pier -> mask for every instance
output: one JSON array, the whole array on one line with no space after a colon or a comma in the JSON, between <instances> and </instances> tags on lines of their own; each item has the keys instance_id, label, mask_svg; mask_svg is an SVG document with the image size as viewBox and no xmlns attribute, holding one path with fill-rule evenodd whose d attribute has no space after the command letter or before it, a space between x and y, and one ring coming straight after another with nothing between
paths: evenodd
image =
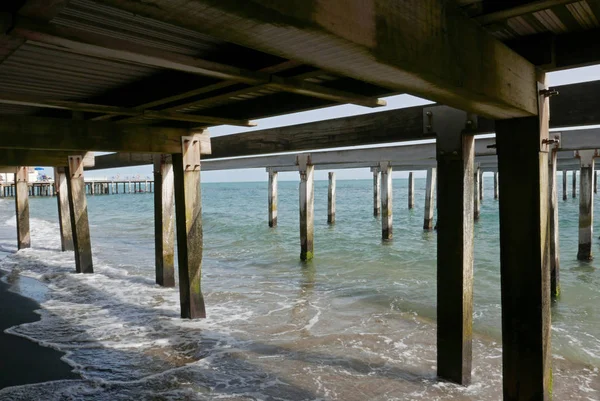
<instances>
[{"instance_id":1,"label":"pier","mask_svg":"<svg viewBox=\"0 0 600 401\"><path fill-rule=\"evenodd\" d=\"M94 260L88 220L87 197L108 194L154 193L156 284L174 287L174 268L178 269L181 318L206 318L206 308L202 289L203 241L201 171L262 167L269 178L265 223L277 231L277 173L298 171L299 256L303 264L319 256L314 237L314 171L328 170L328 224L336 229L335 169L366 168L373 174L373 212L381 222L381 242L402 241L393 231L392 171L409 171L409 197L400 203L411 209L419 199L414 199L413 171L428 171L423 230L437 226L437 377L465 386L472 382L473 238L483 199L483 174L494 175L494 200L499 203L503 386L504 400L550 400L552 392L550 303L560 302L557 171L563 171L562 197L567 200L567 172L572 176L572 197L579 197L579 261L593 259L593 195L596 190L594 159L600 146L600 130L592 128L561 130L600 124L600 81L548 88L545 73L600 63L598 24L583 21L570 1L496 2L490 0L453 2L339 1L325 0L314 3L251 1L242 6L235 0L182 2L118 0L70 1L11 0L0 10L2 33L0 60L0 169L14 175L14 182L1 185L0 196L14 196L18 249L31 247L28 196L57 196L63 250L73 250L77 273L93 274ZM385 105L384 96L409 93L437 103L284 127L211 137L211 126L253 127L257 119L348 103L374 110ZM155 177L149 180L87 180L88 171L153 164ZM28 183L26 166L55 167L54 182ZM554 29L536 17L540 13L550 13L562 28ZM593 1L582 1L588 11L597 23L600 12ZM525 21L538 21L525 29L514 29ZM432 143L402 145L397 143L424 140ZM361 149L336 149L376 145ZM495 133L495 138L476 138Z\"/></svg>"}]
</instances>

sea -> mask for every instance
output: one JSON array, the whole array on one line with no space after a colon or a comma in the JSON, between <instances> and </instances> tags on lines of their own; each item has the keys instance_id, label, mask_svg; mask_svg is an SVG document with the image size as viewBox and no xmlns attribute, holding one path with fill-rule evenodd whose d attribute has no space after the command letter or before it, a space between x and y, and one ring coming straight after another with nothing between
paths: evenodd
<instances>
[{"instance_id":1,"label":"sea","mask_svg":"<svg viewBox=\"0 0 600 401\"><path fill-rule=\"evenodd\" d=\"M299 260L298 182L279 181L278 227L267 227L267 182L202 184L204 236L203 288L209 317L201 320L181 320L178 288L161 288L154 283L153 198L151 193L87 196L95 274L75 274L73 252L60 252L56 198L30 198L32 248L16 252L14 200L0 199L0 269L16 290L39 301L40 320L10 328L7 332L64 352L63 360L82 376L80 380L64 380L1 389L0 400L472 400L501 400L502 394L498 200L493 200L492 177L485 175L481 219L475 223L473 384L462 386L436 380L436 233L423 231L425 179L415 179L415 208L407 209L407 179L398 178L393 181L394 239L386 242L381 241L381 220L373 216L371 180L339 180L337 184L337 213L335 225L327 225L327 181L315 181L315 259L305 264ZM600 271L598 262L577 262L578 201L569 196L565 202L559 193L561 284L561 299L552 305L553 394L555 400L600 400ZM44 290L32 290L28 282L34 279ZM599 239L592 245L600 260Z\"/></svg>"}]
</instances>

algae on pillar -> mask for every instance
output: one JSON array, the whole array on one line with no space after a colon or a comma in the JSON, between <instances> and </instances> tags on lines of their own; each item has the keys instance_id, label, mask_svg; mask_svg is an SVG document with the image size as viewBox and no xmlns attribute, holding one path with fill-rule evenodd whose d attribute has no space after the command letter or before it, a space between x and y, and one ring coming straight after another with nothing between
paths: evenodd
<instances>
[{"instance_id":1,"label":"algae on pillar","mask_svg":"<svg viewBox=\"0 0 600 401\"><path fill-rule=\"evenodd\" d=\"M549 241L551 280L551 296L556 299L560 294L560 290L559 273L560 269L559 244L559 224L557 179L556 175L557 171L557 150L553 148L549 154L548 173L548 206L549 228Z\"/></svg>"},{"instance_id":2,"label":"algae on pillar","mask_svg":"<svg viewBox=\"0 0 600 401\"><path fill-rule=\"evenodd\" d=\"M495 121L498 164L498 171L501 176L500 189L502 196L499 200L500 232L500 249L503 386L503 400L550 400L552 392L551 346L550 279L548 244L548 154L550 150L548 129L549 121L549 102L541 83L539 89L539 115Z\"/></svg>"},{"instance_id":3,"label":"algae on pillar","mask_svg":"<svg viewBox=\"0 0 600 401\"><path fill-rule=\"evenodd\" d=\"M206 317L205 303L201 289L201 279L203 248L203 236L201 190L201 168L200 164L201 154L211 154L210 138L207 132L182 137L182 153L172 154L174 177L178 262L181 314L181 318L202 318Z\"/></svg>"},{"instance_id":4,"label":"algae on pillar","mask_svg":"<svg viewBox=\"0 0 600 401\"><path fill-rule=\"evenodd\" d=\"M31 246L30 233L29 208L29 201L28 197L29 193L28 178L28 168L24 166L16 167L15 182L15 199L16 217L17 241L18 249L28 248Z\"/></svg>"},{"instance_id":5,"label":"algae on pillar","mask_svg":"<svg viewBox=\"0 0 600 401\"><path fill-rule=\"evenodd\" d=\"M408 183L408 209L413 209L414 207L414 179L413 172L409 172Z\"/></svg>"},{"instance_id":6,"label":"algae on pillar","mask_svg":"<svg viewBox=\"0 0 600 401\"><path fill-rule=\"evenodd\" d=\"M67 185L72 232L75 255L76 267L76 272L81 273L93 273L93 269L92 252L88 217L87 202L85 192L84 172L83 161L83 155L78 156L68 156L67 179Z\"/></svg>"},{"instance_id":7,"label":"algae on pillar","mask_svg":"<svg viewBox=\"0 0 600 401\"><path fill-rule=\"evenodd\" d=\"M423 226L424 230L433 230L434 207L435 203L436 177L437 169L434 167L427 169L426 188L425 198L424 217L424 222Z\"/></svg>"},{"instance_id":8,"label":"algae on pillar","mask_svg":"<svg viewBox=\"0 0 600 401\"><path fill-rule=\"evenodd\" d=\"M373 213L376 217L380 215L381 207L381 176L380 172L379 167L372 167L371 171L373 175L373 207L374 213Z\"/></svg>"},{"instance_id":9,"label":"algae on pillar","mask_svg":"<svg viewBox=\"0 0 600 401\"><path fill-rule=\"evenodd\" d=\"M61 247L62 251L73 251L74 249L73 237L70 213L70 209L68 195L66 168L64 167L58 167L54 169L54 178L57 196L59 224L61 240Z\"/></svg>"},{"instance_id":10,"label":"algae on pillar","mask_svg":"<svg viewBox=\"0 0 600 401\"><path fill-rule=\"evenodd\" d=\"M301 250L300 257L301 261L307 261L312 259L314 255L314 167L311 162L311 157L307 154L297 155L297 163L300 175L299 196L300 235Z\"/></svg>"},{"instance_id":11,"label":"algae on pillar","mask_svg":"<svg viewBox=\"0 0 600 401\"><path fill-rule=\"evenodd\" d=\"M155 267L155 278L158 285L169 287L175 286L174 268L175 242L175 217L174 194L174 177L172 156L167 154L154 155L154 180L155 184L154 201Z\"/></svg>"},{"instance_id":12,"label":"algae on pillar","mask_svg":"<svg viewBox=\"0 0 600 401\"><path fill-rule=\"evenodd\" d=\"M328 193L328 224L332 224L335 223L336 207L336 181L335 172L329 172L328 175L329 180Z\"/></svg>"},{"instance_id":13,"label":"algae on pillar","mask_svg":"<svg viewBox=\"0 0 600 401\"><path fill-rule=\"evenodd\" d=\"M381 200L382 232L382 240L390 240L393 236L393 220L392 205L393 201L392 192L392 168L389 162L380 162L381 180Z\"/></svg>"},{"instance_id":14,"label":"algae on pillar","mask_svg":"<svg viewBox=\"0 0 600 401\"><path fill-rule=\"evenodd\" d=\"M269 227L277 227L278 202L278 190L277 186L278 182L278 172L270 168L267 168L268 176L268 223Z\"/></svg>"},{"instance_id":15,"label":"algae on pillar","mask_svg":"<svg viewBox=\"0 0 600 401\"><path fill-rule=\"evenodd\" d=\"M579 208L579 241L577 259L579 260L588 261L593 259L592 250L593 226L593 203L594 199L593 184L594 160L596 154L596 150L583 150L577 152L577 156L580 160L581 167L580 172L580 189L579 193L580 197Z\"/></svg>"}]
</instances>

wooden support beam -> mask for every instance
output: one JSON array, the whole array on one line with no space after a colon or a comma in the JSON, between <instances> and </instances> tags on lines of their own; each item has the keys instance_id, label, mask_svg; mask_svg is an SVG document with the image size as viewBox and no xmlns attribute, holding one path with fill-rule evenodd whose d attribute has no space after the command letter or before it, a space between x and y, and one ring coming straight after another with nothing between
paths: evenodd
<instances>
[{"instance_id":1,"label":"wooden support beam","mask_svg":"<svg viewBox=\"0 0 600 401\"><path fill-rule=\"evenodd\" d=\"M16 217L17 239L17 247L19 250L31 247L29 212L29 201L28 197L29 193L28 178L28 168L20 165L17 169L15 176L15 201Z\"/></svg>"},{"instance_id":2,"label":"wooden support beam","mask_svg":"<svg viewBox=\"0 0 600 401\"><path fill-rule=\"evenodd\" d=\"M508 48L477 23L464 15L458 7L443 0L433 0L425 4L421 2L398 2L394 0L353 0L349 2L318 2L299 7L292 2L272 2L257 0L240 9L237 0L223 0L218 2L202 0L187 3L187 8L161 4L161 8L131 0L101 0L101 4L107 4L136 14L172 23L218 38L289 59L297 60L335 73L389 88L396 91L409 93L493 118L504 118L534 115L536 111L536 94L534 90L536 75L534 66ZM361 21L361 24L347 24L351 20ZM408 41L412 46L397 46ZM29 38L39 40L37 35Z\"/></svg>"},{"instance_id":3,"label":"wooden support beam","mask_svg":"<svg viewBox=\"0 0 600 401\"><path fill-rule=\"evenodd\" d=\"M373 213L375 217L379 216L381 211L381 175L379 167L370 168L373 175Z\"/></svg>"},{"instance_id":4,"label":"wooden support beam","mask_svg":"<svg viewBox=\"0 0 600 401\"><path fill-rule=\"evenodd\" d=\"M578 151L578 156L581 162L580 179L580 189L579 194L580 198L579 209L579 241L577 260L588 261L593 260L592 246L593 232L593 204L594 200L593 185L594 157L598 154L595 150Z\"/></svg>"},{"instance_id":5,"label":"wooden support beam","mask_svg":"<svg viewBox=\"0 0 600 401\"><path fill-rule=\"evenodd\" d=\"M558 196L556 171L557 173L557 153L556 149L551 149L548 157L549 161L548 166L548 204L549 234L548 239L549 243L551 280L551 296L555 299L559 297L560 293L559 273L560 269L559 231Z\"/></svg>"},{"instance_id":6,"label":"wooden support beam","mask_svg":"<svg viewBox=\"0 0 600 401\"><path fill-rule=\"evenodd\" d=\"M435 196L437 177L437 168L433 167L427 170L426 187L425 197L424 218L424 222L423 226L424 230L432 230L434 225L433 222L434 216Z\"/></svg>"},{"instance_id":7,"label":"wooden support beam","mask_svg":"<svg viewBox=\"0 0 600 401\"><path fill-rule=\"evenodd\" d=\"M408 181L408 208L409 210L414 208L414 181L413 172L409 172Z\"/></svg>"},{"instance_id":8,"label":"wooden support beam","mask_svg":"<svg viewBox=\"0 0 600 401\"><path fill-rule=\"evenodd\" d=\"M2 149L0 144L0 165L6 166L35 165L49 166L53 167L58 166L63 166L66 164L68 156L77 154L81 152L57 151L21 149ZM84 156L84 166L94 166L94 156L93 152L86 152ZM5 142L3 137L3 142Z\"/></svg>"},{"instance_id":9,"label":"wooden support beam","mask_svg":"<svg viewBox=\"0 0 600 401\"><path fill-rule=\"evenodd\" d=\"M484 187L483 172L480 167L479 169L478 167L479 179L479 185L478 192L480 203L483 201L484 197Z\"/></svg>"},{"instance_id":10,"label":"wooden support beam","mask_svg":"<svg viewBox=\"0 0 600 401\"><path fill-rule=\"evenodd\" d=\"M256 123L246 120L240 120L180 113L169 111L139 110L133 108L119 107L107 105L90 104L77 102L47 99L40 99L33 97L4 93L0 93L0 104L5 104L29 106L35 107L66 110L84 112L101 113L118 116L131 116L167 120L210 124L215 125L229 125L245 127L251 127L256 126Z\"/></svg>"},{"instance_id":11,"label":"wooden support beam","mask_svg":"<svg viewBox=\"0 0 600 401\"><path fill-rule=\"evenodd\" d=\"M306 261L313 259L314 255L314 167L311 161L310 155L299 155L297 159L298 168L300 173L299 198L300 234L300 242L301 246L300 259Z\"/></svg>"},{"instance_id":12,"label":"wooden support beam","mask_svg":"<svg viewBox=\"0 0 600 401\"><path fill-rule=\"evenodd\" d=\"M562 174L563 184L563 201L566 201L567 199L567 170L563 170Z\"/></svg>"},{"instance_id":13,"label":"wooden support beam","mask_svg":"<svg viewBox=\"0 0 600 401\"><path fill-rule=\"evenodd\" d=\"M54 170L54 178L56 190L61 243L61 251L74 251L73 235L72 228L69 201L66 168L64 167L56 167Z\"/></svg>"},{"instance_id":14,"label":"wooden support beam","mask_svg":"<svg viewBox=\"0 0 600 401\"><path fill-rule=\"evenodd\" d=\"M594 194L597 194L597 172L598 171L594 170L594 181L593 186L594 190Z\"/></svg>"},{"instance_id":15,"label":"wooden support beam","mask_svg":"<svg viewBox=\"0 0 600 401\"><path fill-rule=\"evenodd\" d=\"M288 78L262 72L246 70L236 67L148 46L138 43L134 43L112 36L106 36L88 31L70 27L39 23L28 18L18 17L11 31L10 35L58 47L75 53L167 69L175 70L219 79L232 80L251 85L266 85L270 88L342 103L350 103L368 107L376 107L385 106L385 101L378 99L320 86L294 78Z\"/></svg>"},{"instance_id":16,"label":"wooden support beam","mask_svg":"<svg viewBox=\"0 0 600 401\"><path fill-rule=\"evenodd\" d=\"M494 199L496 199L497 200L499 195L498 190L498 173L496 172L493 173L494 187Z\"/></svg>"},{"instance_id":17,"label":"wooden support beam","mask_svg":"<svg viewBox=\"0 0 600 401\"><path fill-rule=\"evenodd\" d=\"M474 148L474 136L466 131L468 116L463 112L457 111L441 126L436 127L438 136L437 145L437 158L438 180L437 197L438 201L437 248L437 371L440 378L464 385L470 384L471 378L472 354L473 275L473 224L475 191Z\"/></svg>"},{"instance_id":18,"label":"wooden support beam","mask_svg":"<svg viewBox=\"0 0 600 401\"><path fill-rule=\"evenodd\" d=\"M203 152L202 148L206 142L202 136L208 136L208 134L198 134L182 138L180 153L173 154L173 161L177 232L178 265L180 289L181 317L193 319L206 317L205 303L201 289L201 278L203 247L202 205L201 198L201 179L200 156Z\"/></svg>"},{"instance_id":19,"label":"wooden support beam","mask_svg":"<svg viewBox=\"0 0 600 401\"><path fill-rule=\"evenodd\" d=\"M328 218L327 220L328 224L335 224L336 206L336 181L335 172L329 172L328 175L329 179L328 192Z\"/></svg>"},{"instance_id":20,"label":"wooden support beam","mask_svg":"<svg viewBox=\"0 0 600 401\"><path fill-rule=\"evenodd\" d=\"M552 392L551 352L550 277L548 239L548 157L549 145L544 141L548 139L548 99L540 96L540 112L538 117L496 121L498 164L502 196L499 201L502 323L503 400L550 400Z\"/></svg>"},{"instance_id":21,"label":"wooden support beam","mask_svg":"<svg viewBox=\"0 0 600 401\"><path fill-rule=\"evenodd\" d=\"M175 249L175 220L174 197L174 178L172 156L165 154L162 155L155 155L154 168L154 180L155 186L154 197L155 261L156 283L161 286L168 287L175 287L174 267Z\"/></svg>"},{"instance_id":22,"label":"wooden support beam","mask_svg":"<svg viewBox=\"0 0 600 401\"><path fill-rule=\"evenodd\" d=\"M76 273L93 273L92 249L91 244L85 188L84 176L83 155L79 156L68 156L68 166L66 170L68 195L72 235L75 254Z\"/></svg>"},{"instance_id":23,"label":"wooden support beam","mask_svg":"<svg viewBox=\"0 0 600 401\"><path fill-rule=\"evenodd\" d=\"M392 206L393 202L392 181L392 167L389 162L381 162L379 168L381 172L381 205L382 227L382 240L391 240L393 237L393 210Z\"/></svg>"},{"instance_id":24,"label":"wooden support beam","mask_svg":"<svg viewBox=\"0 0 600 401\"><path fill-rule=\"evenodd\" d=\"M572 198L576 198L577 196L577 174L576 170L573 170L572 173Z\"/></svg>"},{"instance_id":25,"label":"wooden support beam","mask_svg":"<svg viewBox=\"0 0 600 401\"><path fill-rule=\"evenodd\" d=\"M554 7L576 2L578 0L537 0L535 1L529 1L524 4L514 7L503 8L497 11L477 16L475 20L484 26L502 22L507 20L513 18L528 14L534 13Z\"/></svg>"},{"instance_id":26,"label":"wooden support beam","mask_svg":"<svg viewBox=\"0 0 600 401\"><path fill-rule=\"evenodd\" d=\"M480 167L478 166L474 171L474 193L473 191L474 197L473 203L474 209L474 220L479 220L480 216L481 201L480 192L481 188L480 181L481 180Z\"/></svg>"},{"instance_id":27,"label":"wooden support beam","mask_svg":"<svg viewBox=\"0 0 600 401\"><path fill-rule=\"evenodd\" d=\"M278 202L278 172L268 168L268 221L269 227L277 227Z\"/></svg>"}]
</instances>

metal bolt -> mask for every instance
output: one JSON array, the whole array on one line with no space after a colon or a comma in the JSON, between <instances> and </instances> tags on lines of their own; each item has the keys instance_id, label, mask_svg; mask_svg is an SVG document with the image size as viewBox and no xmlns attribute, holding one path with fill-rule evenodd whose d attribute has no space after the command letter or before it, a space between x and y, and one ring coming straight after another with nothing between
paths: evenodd
<instances>
[{"instance_id":1,"label":"metal bolt","mask_svg":"<svg viewBox=\"0 0 600 401\"><path fill-rule=\"evenodd\" d=\"M426 114L427 116L431 117L432 116L432 112L431 111L427 111Z\"/></svg>"},{"instance_id":2,"label":"metal bolt","mask_svg":"<svg viewBox=\"0 0 600 401\"><path fill-rule=\"evenodd\" d=\"M559 140L557 139L543 139L542 142L542 144L550 145L551 144L558 144L559 142Z\"/></svg>"},{"instance_id":3,"label":"metal bolt","mask_svg":"<svg viewBox=\"0 0 600 401\"><path fill-rule=\"evenodd\" d=\"M559 94L559 92L555 89L550 88L548 89L543 89L539 91L539 93L541 96L548 97L554 96Z\"/></svg>"}]
</instances>

